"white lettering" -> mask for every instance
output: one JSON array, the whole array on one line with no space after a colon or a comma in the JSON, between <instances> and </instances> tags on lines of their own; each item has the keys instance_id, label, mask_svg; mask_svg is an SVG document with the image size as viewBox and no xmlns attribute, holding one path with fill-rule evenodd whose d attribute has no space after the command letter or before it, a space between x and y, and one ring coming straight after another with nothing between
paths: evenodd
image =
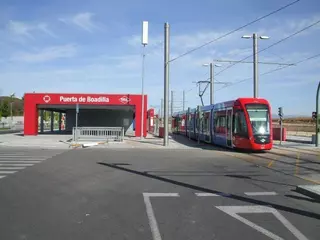
<instances>
[{"instance_id":1,"label":"white lettering","mask_svg":"<svg viewBox=\"0 0 320 240\"><path fill-rule=\"evenodd\" d=\"M91 102L93 103L95 102L99 103L103 102L107 103L109 102L109 98L107 97L92 97L88 96L87 98L87 102Z\"/></svg>"},{"instance_id":2,"label":"white lettering","mask_svg":"<svg viewBox=\"0 0 320 240\"><path fill-rule=\"evenodd\" d=\"M60 96L60 102L77 102L78 101L77 97L68 97Z\"/></svg>"},{"instance_id":3,"label":"white lettering","mask_svg":"<svg viewBox=\"0 0 320 240\"><path fill-rule=\"evenodd\" d=\"M85 97L82 96L78 98L73 96L71 97L60 96L60 102L69 103L69 102L76 103L80 102L83 103L87 102L88 103L109 103L109 101L110 101L108 97L101 96L99 97L93 97L89 96Z\"/></svg>"}]
</instances>

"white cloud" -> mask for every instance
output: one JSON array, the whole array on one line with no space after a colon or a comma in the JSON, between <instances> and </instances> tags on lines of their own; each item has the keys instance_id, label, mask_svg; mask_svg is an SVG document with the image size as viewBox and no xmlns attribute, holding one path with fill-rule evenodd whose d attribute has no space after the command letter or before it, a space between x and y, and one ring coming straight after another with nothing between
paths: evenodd
<instances>
[{"instance_id":1,"label":"white cloud","mask_svg":"<svg viewBox=\"0 0 320 240\"><path fill-rule=\"evenodd\" d=\"M7 28L10 33L17 35L21 35L29 37L33 37L32 36L31 32L34 28L35 27L22 22L14 21L11 20L7 25Z\"/></svg>"},{"instance_id":2,"label":"white cloud","mask_svg":"<svg viewBox=\"0 0 320 240\"><path fill-rule=\"evenodd\" d=\"M45 23L39 23L37 26L37 28L44 32L45 33L51 36L56 38L57 36L49 29L47 24Z\"/></svg>"},{"instance_id":3,"label":"white cloud","mask_svg":"<svg viewBox=\"0 0 320 240\"><path fill-rule=\"evenodd\" d=\"M295 31L297 31L306 27L320 20L320 15L317 15L313 16L309 17L311 18L299 19L298 19L286 21L286 25L288 26L290 30ZM320 24L318 24L313 27L313 30L319 30L320 28ZM311 28L310 29L311 31Z\"/></svg>"},{"instance_id":4,"label":"white cloud","mask_svg":"<svg viewBox=\"0 0 320 240\"><path fill-rule=\"evenodd\" d=\"M59 18L58 20L66 24L73 24L89 32L93 32L95 30L99 29L98 25L93 21L93 17L95 14L89 12L85 12L83 13L79 13L71 17L67 18Z\"/></svg>"},{"instance_id":5,"label":"white cloud","mask_svg":"<svg viewBox=\"0 0 320 240\"><path fill-rule=\"evenodd\" d=\"M21 52L14 54L11 58L12 61L18 61L30 63L39 62L44 62L54 60L60 58L70 58L76 55L77 51L75 45L70 44L68 45L50 47L43 49L40 51L34 53L26 52Z\"/></svg>"},{"instance_id":6,"label":"white cloud","mask_svg":"<svg viewBox=\"0 0 320 240\"><path fill-rule=\"evenodd\" d=\"M47 24L42 22L38 23L34 23L34 24L17 21L10 20L8 24L7 25L7 31L12 35L18 38L19 39L15 39L20 41L22 40L18 37L25 37L33 39L35 38L35 34L40 32L44 33L53 37L57 37L49 28Z\"/></svg>"}]
</instances>

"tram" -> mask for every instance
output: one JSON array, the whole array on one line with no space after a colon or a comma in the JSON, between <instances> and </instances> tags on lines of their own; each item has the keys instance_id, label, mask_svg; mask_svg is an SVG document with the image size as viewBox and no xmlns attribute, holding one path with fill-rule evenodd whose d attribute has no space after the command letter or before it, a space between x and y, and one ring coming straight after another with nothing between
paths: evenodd
<instances>
[{"instance_id":1,"label":"tram","mask_svg":"<svg viewBox=\"0 0 320 240\"><path fill-rule=\"evenodd\" d=\"M270 104L266 99L258 98L240 98L233 100L206 106L202 106L184 111L174 113L172 117L172 132L174 133L183 135L192 139L198 140L212 144L236 149L257 150L268 150L272 149L273 143L272 129L271 108Z\"/></svg>"}]
</instances>

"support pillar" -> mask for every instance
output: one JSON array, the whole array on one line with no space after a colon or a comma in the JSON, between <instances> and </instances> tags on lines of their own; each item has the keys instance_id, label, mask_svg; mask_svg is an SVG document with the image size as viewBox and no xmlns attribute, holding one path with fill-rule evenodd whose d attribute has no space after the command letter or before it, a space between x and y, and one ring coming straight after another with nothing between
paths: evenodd
<instances>
[{"instance_id":1,"label":"support pillar","mask_svg":"<svg viewBox=\"0 0 320 240\"><path fill-rule=\"evenodd\" d=\"M60 111L59 113L59 131L61 132L62 116L62 114Z\"/></svg>"},{"instance_id":2,"label":"support pillar","mask_svg":"<svg viewBox=\"0 0 320 240\"><path fill-rule=\"evenodd\" d=\"M54 113L55 112L51 111L51 132L53 132L54 128Z\"/></svg>"},{"instance_id":3,"label":"support pillar","mask_svg":"<svg viewBox=\"0 0 320 240\"><path fill-rule=\"evenodd\" d=\"M44 131L44 111L42 108L40 111L40 132L43 133Z\"/></svg>"}]
</instances>

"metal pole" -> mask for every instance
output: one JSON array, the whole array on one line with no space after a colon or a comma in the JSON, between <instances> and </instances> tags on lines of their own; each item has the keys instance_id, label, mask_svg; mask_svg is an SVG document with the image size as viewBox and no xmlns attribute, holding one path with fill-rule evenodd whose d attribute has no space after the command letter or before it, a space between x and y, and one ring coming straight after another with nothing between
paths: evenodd
<instances>
[{"instance_id":1,"label":"metal pole","mask_svg":"<svg viewBox=\"0 0 320 240\"><path fill-rule=\"evenodd\" d=\"M183 89L183 112L185 109L185 91Z\"/></svg>"},{"instance_id":2,"label":"metal pole","mask_svg":"<svg viewBox=\"0 0 320 240\"><path fill-rule=\"evenodd\" d=\"M174 99L173 95L174 93L175 92L171 91L171 118L173 115L173 108L174 104L173 103L173 97Z\"/></svg>"},{"instance_id":3,"label":"metal pole","mask_svg":"<svg viewBox=\"0 0 320 240\"><path fill-rule=\"evenodd\" d=\"M13 124L13 104L12 99L10 104L11 110L11 128Z\"/></svg>"},{"instance_id":4,"label":"metal pole","mask_svg":"<svg viewBox=\"0 0 320 240\"><path fill-rule=\"evenodd\" d=\"M320 82L319 82L317 90L316 101L316 147L318 147L320 142L320 135L319 131L320 132L319 128L320 114L320 106L319 102L320 98L319 100L320 94Z\"/></svg>"},{"instance_id":5,"label":"metal pole","mask_svg":"<svg viewBox=\"0 0 320 240\"><path fill-rule=\"evenodd\" d=\"M214 67L213 63L210 63L210 105L213 105L214 103L214 86L213 71L213 65Z\"/></svg>"},{"instance_id":6,"label":"metal pole","mask_svg":"<svg viewBox=\"0 0 320 240\"><path fill-rule=\"evenodd\" d=\"M144 115L145 117L144 112L144 73L145 57L145 44L143 44L143 51L142 68L142 83L141 81L142 86L142 90L141 97L142 95L141 106L141 137L139 138L143 139L144 131Z\"/></svg>"},{"instance_id":7,"label":"metal pole","mask_svg":"<svg viewBox=\"0 0 320 240\"><path fill-rule=\"evenodd\" d=\"M253 84L254 98L257 98L258 96L258 52L258 38L256 33L254 33L253 36L253 65L254 63L253 70L254 80Z\"/></svg>"},{"instance_id":8,"label":"metal pole","mask_svg":"<svg viewBox=\"0 0 320 240\"><path fill-rule=\"evenodd\" d=\"M197 118L196 125L197 123L196 129L198 130L197 141L199 145L200 143L200 107L198 104L197 111L197 115L196 120Z\"/></svg>"},{"instance_id":9,"label":"metal pole","mask_svg":"<svg viewBox=\"0 0 320 240\"><path fill-rule=\"evenodd\" d=\"M165 32L164 59L164 143L163 141L164 146L168 146L168 118L169 92L169 24L167 23L166 22L164 27Z\"/></svg>"},{"instance_id":10,"label":"metal pole","mask_svg":"<svg viewBox=\"0 0 320 240\"><path fill-rule=\"evenodd\" d=\"M76 125L75 136L75 140L78 141L78 118L79 106L77 103L76 108Z\"/></svg>"},{"instance_id":11,"label":"metal pole","mask_svg":"<svg viewBox=\"0 0 320 240\"><path fill-rule=\"evenodd\" d=\"M190 122L189 124L190 118L190 114L191 110L189 106L188 109L188 114L186 120L187 120L186 127L189 139L190 141L191 137L191 135Z\"/></svg>"},{"instance_id":12,"label":"metal pole","mask_svg":"<svg viewBox=\"0 0 320 240\"><path fill-rule=\"evenodd\" d=\"M163 111L164 105L164 101L165 100L161 99L161 104L160 117L163 122Z\"/></svg>"},{"instance_id":13,"label":"metal pole","mask_svg":"<svg viewBox=\"0 0 320 240\"><path fill-rule=\"evenodd\" d=\"M282 145L282 121L280 118L280 145Z\"/></svg>"}]
</instances>

